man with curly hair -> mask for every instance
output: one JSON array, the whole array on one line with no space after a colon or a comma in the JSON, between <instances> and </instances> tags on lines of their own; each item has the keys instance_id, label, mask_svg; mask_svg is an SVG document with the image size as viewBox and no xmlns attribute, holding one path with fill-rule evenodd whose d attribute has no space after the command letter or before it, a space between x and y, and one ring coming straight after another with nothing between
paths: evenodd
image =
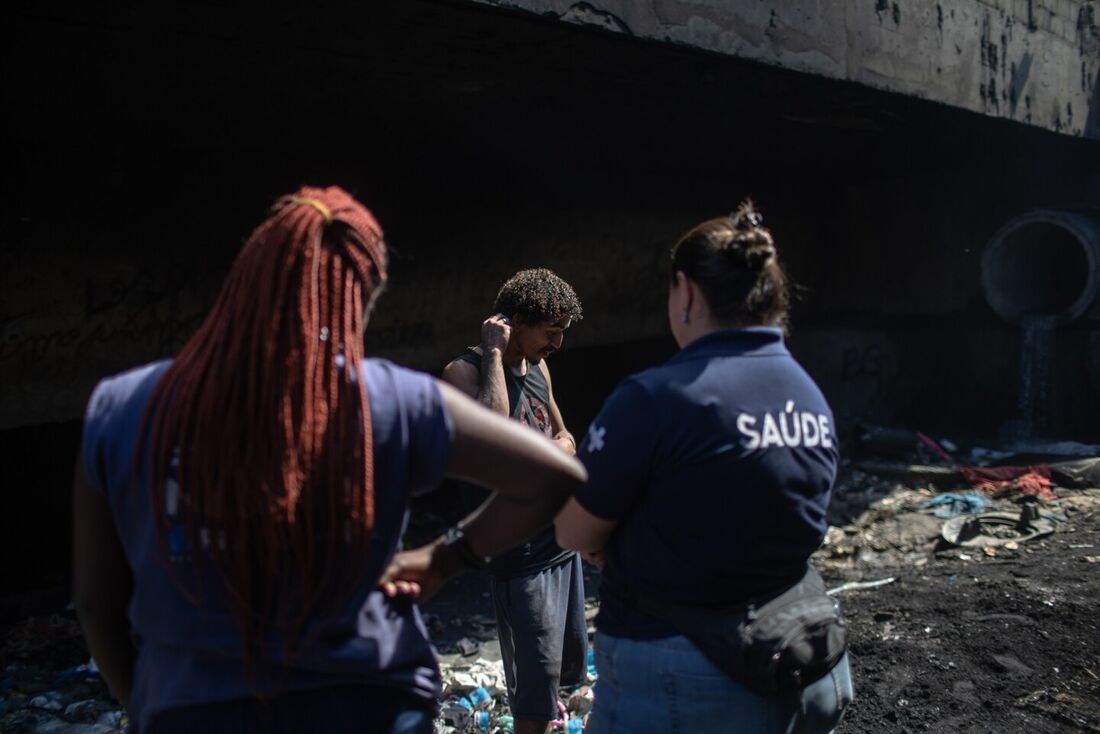
<instances>
[{"instance_id":1,"label":"man with curly hair","mask_svg":"<svg viewBox=\"0 0 1100 734\"><path fill-rule=\"evenodd\" d=\"M557 546L551 525L529 542L492 560L488 565L497 626L516 734L547 734L551 720L557 718L558 686L584 682L587 650L583 580L580 557ZM493 314L481 324L481 345L468 348L444 369L442 378L490 408L545 434L572 456L576 451L576 442L566 427L553 395L550 373L544 360L561 346L564 332L582 317L581 303L570 286L547 268L521 270L505 282L495 299ZM468 503L480 503L488 493L473 487L462 488Z\"/></svg>"}]
</instances>

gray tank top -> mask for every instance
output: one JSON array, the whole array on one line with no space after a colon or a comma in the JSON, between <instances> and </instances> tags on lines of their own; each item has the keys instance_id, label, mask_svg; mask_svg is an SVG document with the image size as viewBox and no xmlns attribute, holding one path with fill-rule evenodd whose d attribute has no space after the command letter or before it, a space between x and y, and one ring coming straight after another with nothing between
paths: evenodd
<instances>
[{"instance_id":1,"label":"gray tank top","mask_svg":"<svg viewBox=\"0 0 1100 734\"><path fill-rule=\"evenodd\" d=\"M505 366L504 372L509 404L509 414L511 418L548 436L553 436L549 407L550 399L549 388L542 370L535 366L529 366L526 375L518 376ZM493 576L504 579L534 574L571 558L574 552L561 549L556 543L552 524L547 526L528 542L500 555L489 564L488 569ZM464 503L471 511L488 497L488 490L473 484L462 483L461 492ZM456 359L474 365L480 373L482 357L472 346Z\"/></svg>"}]
</instances>

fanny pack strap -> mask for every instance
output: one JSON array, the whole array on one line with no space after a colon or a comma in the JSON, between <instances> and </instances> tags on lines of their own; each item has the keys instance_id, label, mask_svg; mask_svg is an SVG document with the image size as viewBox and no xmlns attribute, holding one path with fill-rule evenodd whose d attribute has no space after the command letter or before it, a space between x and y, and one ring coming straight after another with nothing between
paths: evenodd
<instances>
[{"instance_id":1,"label":"fanny pack strap","mask_svg":"<svg viewBox=\"0 0 1100 734\"><path fill-rule=\"evenodd\" d=\"M847 627L836 601L827 595L821 575L807 562L806 571L798 581L777 594L752 599L742 604L720 608L677 604L638 588L628 590L624 599L642 611L670 623L721 671L748 688L765 695L801 689L828 673L843 656L847 643Z\"/></svg>"},{"instance_id":2,"label":"fanny pack strap","mask_svg":"<svg viewBox=\"0 0 1100 734\"><path fill-rule=\"evenodd\" d=\"M807 563L806 570L799 580L776 593L751 598L747 601L724 607L707 607L675 603L634 586L627 586L621 579L612 585L614 590L625 602L646 613L668 622L683 632L685 627L689 627L697 620L718 617L728 618L737 615L744 615L749 618L753 616L754 610L783 595L799 589L798 593L825 592L824 582L812 564Z\"/></svg>"}]
</instances>

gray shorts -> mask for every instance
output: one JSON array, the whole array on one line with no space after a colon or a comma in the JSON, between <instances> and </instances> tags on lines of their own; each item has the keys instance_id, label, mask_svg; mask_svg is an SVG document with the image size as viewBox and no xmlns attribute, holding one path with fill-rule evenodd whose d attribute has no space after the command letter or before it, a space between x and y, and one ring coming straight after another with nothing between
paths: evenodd
<instances>
[{"instance_id":1,"label":"gray shorts","mask_svg":"<svg viewBox=\"0 0 1100 734\"><path fill-rule=\"evenodd\" d=\"M583 574L579 555L570 559L534 574L508 579L491 579L491 589L497 621L502 658L513 716L522 719L551 720L558 717L558 686L584 683L587 666L587 634L584 612Z\"/></svg>"}]
</instances>

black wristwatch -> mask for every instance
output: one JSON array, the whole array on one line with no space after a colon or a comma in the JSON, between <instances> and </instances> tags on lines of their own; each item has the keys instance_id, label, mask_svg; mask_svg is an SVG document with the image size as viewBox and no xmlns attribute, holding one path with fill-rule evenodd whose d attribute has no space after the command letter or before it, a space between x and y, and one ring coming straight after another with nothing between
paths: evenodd
<instances>
[{"instance_id":1,"label":"black wristwatch","mask_svg":"<svg viewBox=\"0 0 1100 734\"><path fill-rule=\"evenodd\" d=\"M459 561L466 567L470 569L477 569L484 568L492 560L488 557L479 556L470 545L469 541L461 527L456 526L449 529L445 535L443 545L452 550Z\"/></svg>"}]
</instances>

